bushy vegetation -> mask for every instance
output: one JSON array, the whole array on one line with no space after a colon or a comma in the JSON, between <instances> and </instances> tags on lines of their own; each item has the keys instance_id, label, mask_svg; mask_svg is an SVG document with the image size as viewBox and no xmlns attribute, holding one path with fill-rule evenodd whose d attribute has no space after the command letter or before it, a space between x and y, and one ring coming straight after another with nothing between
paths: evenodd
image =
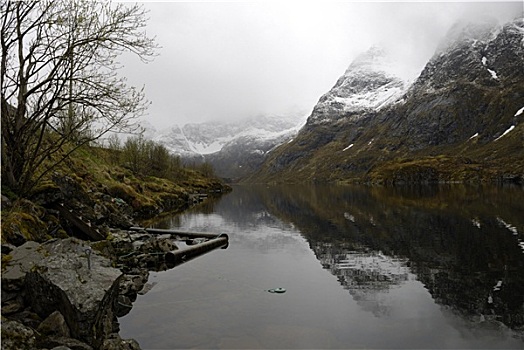
<instances>
[{"instance_id":1,"label":"bushy vegetation","mask_svg":"<svg viewBox=\"0 0 524 350\"><path fill-rule=\"evenodd\" d=\"M211 178L215 177L214 169L210 164L206 162L198 164L184 164L179 156L171 154L167 148L163 145L147 139L141 136L136 136L128 138L122 144L115 134L108 139L108 151L107 160L114 164L130 170L135 176L150 176L169 179L170 180L177 180L184 175L183 169L192 169L200 172L203 176Z\"/></svg>"}]
</instances>

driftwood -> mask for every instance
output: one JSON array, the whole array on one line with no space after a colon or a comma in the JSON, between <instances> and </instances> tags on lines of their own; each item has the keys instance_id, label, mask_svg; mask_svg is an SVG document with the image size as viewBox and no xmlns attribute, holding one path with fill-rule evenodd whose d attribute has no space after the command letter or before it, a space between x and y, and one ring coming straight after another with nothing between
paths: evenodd
<instances>
[{"instance_id":1,"label":"driftwood","mask_svg":"<svg viewBox=\"0 0 524 350\"><path fill-rule=\"evenodd\" d=\"M175 250L170 252L167 252L165 256L165 261L167 265L173 267L179 265L197 257L218 248L225 249L227 248L229 243L227 235L223 234L216 238L195 245L184 249Z\"/></svg>"},{"instance_id":2,"label":"driftwood","mask_svg":"<svg viewBox=\"0 0 524 350\"><path fill-rule=\"evenodd\" d=\"M134 231L145 231L152 234L170 234L175 235L180 237L195 238L207 238L211 239L219 237L221 234L208 233L198 232L186 232L174 230L160 229L150 228L134 227L130 227L129 230Z\"/></svg>"},{"instance_id":3,"label":"driftwood","mask_svg":"<svg viewBox=\"0 0 524 350\"><path fill-rule=\"evenodd\" d=\"M65 204L57 204L53 207L62 215L62 217L69 221L74 228L78 230L82 234L78 235L78 231L73 233L80 238L84 238L86 237L91 240L96 241L104 240L106 238L104 234L100 233L96 228L92 227L90 223L86 223L82 218L75 215L72 209Z\"/></svg>"},{"instance_id":4,"label":"driftwood","mask_svg":"<svg viewBox=\"0 0 524 350\"><path fill-rule=\"evenodd\" d=\"M168 234L176 236L181 240L190 241L192 245L186 248L174 250L166 253L164 259L167 265L171 268L186 262L192 259L218 248L225 249L229 246L229 238L227 234L217 234L197 232L188 232L173 230L135 227L132 227L128 230L135 231L144 231L151 234ZM201 241L197 239L203 239Z\"/></svg>"}]
</instances>

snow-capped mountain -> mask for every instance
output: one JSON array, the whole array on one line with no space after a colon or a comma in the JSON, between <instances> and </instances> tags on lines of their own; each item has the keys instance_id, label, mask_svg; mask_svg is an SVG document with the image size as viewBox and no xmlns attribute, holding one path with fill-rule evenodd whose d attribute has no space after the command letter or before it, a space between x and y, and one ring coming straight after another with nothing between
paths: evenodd
<instances>
[{"instance_id":1,"label":"snow-capped mountain","mask_svg":"<svg viewBox=\"0 0 524 350\"><path fill-rule=\"evenodd\" d=\"M179 155L183 160L190 160L194 162L208 162L214 167L216 175L226 178L236 179L256 171L272 149L281 144L287 142L295 136L306 120L305 113L298 113L293 115L281 116L258 116L242 120L226 122L216 122L193 123L182 125L175 125L163 132L155 131L154 136L148 138L163 145L173 154ZM152 127L146 127L146 133L151 135Z\"/></svg>"},{"instance_id":2,"label":"snow-capped mountain","mask_svg":"<svg viewBox=\"0 0 524 350\"><path fill-rule=\"evenodd\" d=\"M400 77L399 62L395 62L384 49L374 46L354 60L332 89L321 97L308 121L309 124L329 123L342 118L353 121L358 120L366 112L379 110L400 99L409 87L409 81Z\"/></svg>"},{"instance_id":3,"label":"snow-capped mountain","mask_svg":"<svg viewBox=\"0 0 524 350\"><path fill-rule=\"evenodd\" d=\"M396 66L381 49L373 48L356 59L330 91L320 98L306 124L292 141L275 149L262 166L258 174L251 176L247 181L369 181L373 182L508 181L524 182L524 145L522 137L524 122L524 18L518 18L503 25L490 21L474 23L457 23L449 32L420 74L411 84L396 74Z\"/></svg>"},{"instance_id":4,"label":"snow-capped mountain","mask_svg":"<svg viewBox=\"0 0 524 350\"><path fill-rule=\"evenodd\" d=\"M162 144L167 147L170 152L185 157L195 157L207 155L221 151L226 146L232 144L237 144L242 140L250 140L250 144L258 141L264 144L270 143L273 141L284 140L289 136L295 134L305 119L303 116L256 116L248 119L230 122L223 122L217 121L213 122L195 123L186 124L182 126L178 125L173 126L165 132L156 135L153 140ZM267 152L266 145L260 151Z\"/></svg>"}]
</instances>

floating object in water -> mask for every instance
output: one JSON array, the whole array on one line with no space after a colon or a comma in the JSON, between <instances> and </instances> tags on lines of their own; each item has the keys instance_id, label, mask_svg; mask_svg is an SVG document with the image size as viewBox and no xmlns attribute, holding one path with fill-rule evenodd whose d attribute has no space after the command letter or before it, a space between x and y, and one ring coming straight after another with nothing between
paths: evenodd
<instances>
[{"instance_id":1,"label":"floating object in water","mask_svg":"<svg viewBox=\"0 0 524 350\"><path fill-rule=\"evenodd\" d=\"M282 288L278 287L280 288L270 289L269 288L268 292L273 293L279 293L277 294L285 293L286 291L286 289Z\"/></svg>"}]
</instances>

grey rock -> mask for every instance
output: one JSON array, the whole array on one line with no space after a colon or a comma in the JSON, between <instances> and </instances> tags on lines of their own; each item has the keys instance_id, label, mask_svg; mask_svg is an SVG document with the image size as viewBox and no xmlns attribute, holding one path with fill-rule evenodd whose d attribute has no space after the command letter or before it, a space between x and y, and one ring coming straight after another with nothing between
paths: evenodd
<instances>
[{"instance_id":1,"label":"grey rock","mask_svg":"<svg viewBox=\"0 0 524 350\"><path fill-rule=\"evenodd\" d=\"M122 317L126 315L131 311L132 307L132 303L131 299L127 296L123 295L119 295L118 297L117 304L115 309L115 313L117 317Z\"/></svg>"},{"instance_id":2,"label":"grey rock","mask_svg":"<svg viewBox=\"0 0 524 350\"><path fill-rule=\"evenodd\" d=\"M69 326L72 336L98 347L102 339L112 332L112 321L114 317L114 304L118 294L118 286L122 275L120 271L110 266L110 261L94 252L83 257L78 252L88 248L80 241L69 238L46 247L49 254L41 268L28 273L26 278L27 292L33 309L43 317L55 310L60 310Z\"/></svg>"},{"instance_id":3,"label":"grey rock","mask_svg":"<svg viewBox=\"0 0 524 350\"><path fill-rule=\"evenodd\" d=\"M57 310L62 314L71 332L71 336L94 346L99 347L104 338L113 332L114 307L118 294L118 288L122 274L119 270L112 268L109 260L96 252L86 253L90 247L84 242L74 238L59 240L52 240L40 245L35 243L28 242L12 252L13 259L8 263L2 277L2 284L7 281L10 287L17 286L23 281L26 295L26 304L32 308L41 318L46 318Z\"/></svg>"},{"instance_id":4,"label":"grey rock","mask_svg":"<svg viewBox=\"0 0 524 350\"><path fill-rule=\"evenodd\" d=\"M157 283L155 282L151 283L146 283L142 289L137 293L140 295L144 295L152 289Z\"/></svg>"},{"instance_id":5,"label":"grey rock","mask_svg":"<svg viewBox=\"0 0 524 350\"><path fill-rule=\"evenodd\" d=\"M14 321L2 321L1 328L2 350L30 350L35 349L36 339L34 332L32 329L18 322Z\"/></svg>"},{"instance_id":6,"label":"grey rock","mask_svg":"<svg viewBox=\"0 0 524 350\"><path fill-rule=\"evenodd\" d=\"M40 348L50 348L54 350L58 348L59 349L82 350L93 350L93 347L79 340L71 338L65 337L46 337L38 344Z\"/></svg>"},{"instance_id":7,"label":"grey rock","mask_svg":"<svg viewBox=\"0 0 524 350\"><path fill-rule=\"evenodd\" d=\"M38 326L37 331L41 334L51 336L66 337L70 337L70 331L68 327L64 317L59 311L55 311L50 315Z\"/></svg>"},{"instance_id":8,"label":"grey rock","mask_svg":"<svg viewBox=\"0 0 524 350\"><path fill-rule=\"evenodd\" d=\"M10 300L6 301L2 301L1 314L4 315L9 315L18 312L22 310L24 306L23 304L23 300L19 300L19 298L17 298Z\"/></svg>"},{"instance_id":9,"label":"grey rock","mask_svg":"<svg viewBox=\"0 0 524 350\"><path fill-rule=\"evenodd\" d=\"M152 235L145 241L138 241L132 242L136 249L145 253L150 253L167 252L172 251L178 249L173 241L170 236L168 237L156 237Z\"/></svg>"},{"instance_id":10,"label":"grey rock","mask_svg":"<svg viewBox=\"0 0 524 350\"><path fill-rule=\"evenodd\" d=\"M130 235L127 231L113 230L110 234L109 239L118 256L121 255L127 254L134 251L133 241Z\"/></svg>"},{"instance_id":11,"label":"grey rock","mask_svg":"<svg viewBox=\"0 0 524 350\"><path fill-rule=\"evenodd\" d=\"M2 272L1 281L2 279L2 290L7 292L20 291L23 287L26 272L30 271L35 266L43 259L43 255L38 250L40 243L29 241L12 250L10 254L12 258L10 261L5 264L5 268Z\"/></svg>"},{"instance_id":12,"label":"grey rock","mask_svg":"<svg viewBox=\"0 0 524 350\"><path fill-rule=\"evenodd\" d=\"M10 320L19 322L33 329L36 329L42 321L42 319L35 313L29 310L24 310L22 311L8 316Z\"/></svg>"},{"instance_id":13,"label":"grey rock","mask_svg":"<svg viewBox=\"0 0 524 350\"><path fill-rule=\"evenodd\" d=\"M1 253L4 254L9 254L16 246L13 245L8 243L6 243L1 245Z\"/></svg>"},{"instance_id":14,"label":"grey rock","mask_svg":"<svg viewBox=\"0 0 524 350\"><path fill-rule=\"evenodd\" d=\"M105 340L99 350L140 350L139 344L133 339L128 339L124 340L117 334L115 333L106 339Z\"/></svg>"},{"instance_id":15,"label":"grey rock","mask_svg":"<svg viewBox=\"0 0 524 350\"><path fill-rule=\"evenodd\" d=\"M119 292L122 295L126 295L130 296L134 294L136 298L136 293L142 290L148 279L149 272L143 268L144 273L134 275L130 274L124 275L121 281Z\"/></svg>"},{"instance_id":16,"label":"grey rock","mask_svg":"<svg viewBox=\"0 0 524 350\"><path fill-rule=\"evenodd\" d=\"M12 203L9 198L3 195L1 195L1 207L5 209L12 206Z\"/></svg>"}]
</instances>

